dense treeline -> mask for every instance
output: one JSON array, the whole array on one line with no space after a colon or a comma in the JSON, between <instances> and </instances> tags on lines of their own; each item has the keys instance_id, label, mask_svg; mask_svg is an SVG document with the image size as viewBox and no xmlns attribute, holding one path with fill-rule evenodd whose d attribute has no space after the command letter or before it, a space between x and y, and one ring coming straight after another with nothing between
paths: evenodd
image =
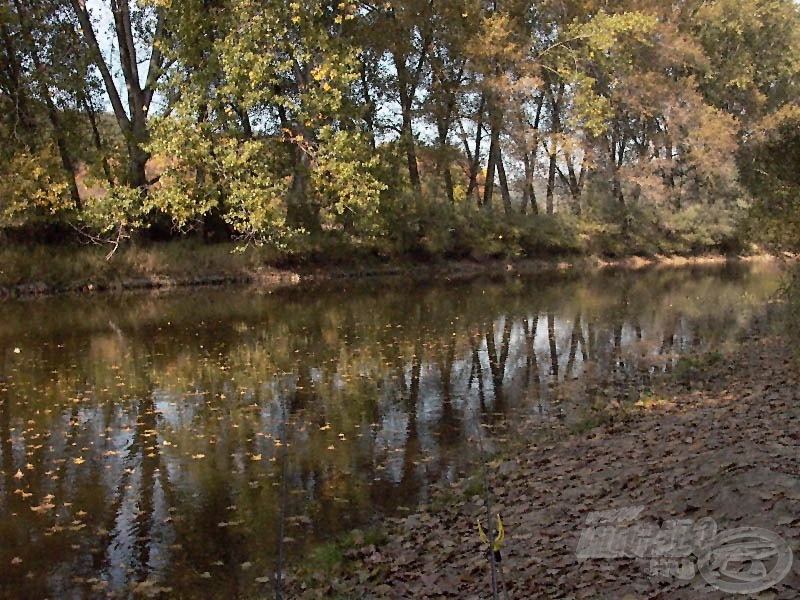
<instances>
[{"instance_id":1,"label":"dense treeline","mask_svg":"<svg viewBox=\"0 0 800 600\"><path fill-rule=\"evenodd\" d=\"M761 240L792 246L800 241L800 8L791 0L624 1L612 3L589 0L393 0L389 1L277 0L3 0L0 9L0 230L7 240L72 235L115 243L132 235L169 236L190 234L264 242L300 255L337 245L382 254L458 255L591 250L608 253L733 249L748 224Z\"/></svg>"}]
</instances>

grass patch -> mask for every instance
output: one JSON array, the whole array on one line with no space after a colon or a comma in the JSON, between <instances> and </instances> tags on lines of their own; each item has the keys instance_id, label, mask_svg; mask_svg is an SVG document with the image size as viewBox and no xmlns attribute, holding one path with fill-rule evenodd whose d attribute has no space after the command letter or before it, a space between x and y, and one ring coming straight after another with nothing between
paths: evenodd
<instances>
[{"instance_id":1,"label":"grass patch","mask_svg":"<svg viewBox=\"0 0 800 600\"><path fill-rule=\"evenodd\" d=\"M341 535L334 540L318 544L311 549L306 558L299 566L296 571L300 578L310 587L316 587L329 581L331 577L339 573L350 571L352 564L361 563L364 556L370 553L386 542L386 535L380 527L370 527L363 529L355 529Z\"/></svg>"},{"instance_id":2,"label":"grass patch","mask_svg":"<svg viewBox=\"0 0 800 600\"><path fill-rule=\"evenodd\" d=\"M235 243L206 244L192 239L142 245L131 244L122 247L109 258L107 248L93 245L87 246L70 244L60 245L0 246L0 286L8 288L23 285L45 286L54 291L85 288L90 285L96 288L115 287L126 281L168 279L192 281L219 275L235 278L244 277L262 267L279 261L276 252L265 247L251 247L238 253Z\"/></svg>"}]
</instances>

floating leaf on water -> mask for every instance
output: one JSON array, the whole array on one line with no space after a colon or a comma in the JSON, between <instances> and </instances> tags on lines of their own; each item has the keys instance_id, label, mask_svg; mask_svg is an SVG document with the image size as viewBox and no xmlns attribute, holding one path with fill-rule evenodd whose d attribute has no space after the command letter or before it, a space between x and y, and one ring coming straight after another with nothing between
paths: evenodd
<instances>
[{"instance_id":1,"label":"floating leaf on water","mask_svg":"<svg viewBox=\"0 0 800 600\"><path fill-rule=\"evenodd\" d=\"M21 470L22 469L18 469L18 470L13 477L17 479L21 479L25 476L24 475Z\"/></svg>"}]
</instances>

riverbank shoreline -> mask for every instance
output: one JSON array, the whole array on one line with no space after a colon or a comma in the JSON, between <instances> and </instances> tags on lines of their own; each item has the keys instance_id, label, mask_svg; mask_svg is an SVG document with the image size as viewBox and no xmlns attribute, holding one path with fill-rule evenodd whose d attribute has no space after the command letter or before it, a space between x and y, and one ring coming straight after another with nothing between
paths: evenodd
<instances>
[{"instance_id":1,"label":"riverbank shoreline","mask_svg":"<svg viewBox=\"0 0 800 600\"><path fill-rule=\"evenodd\" d=\"M293 574L288 581L294 597L425 598L492 598L490 566L480 540L475 520L487 521L487 514L501 514L506 531L502 554L502 578L510 598L687 598L703 594L715 599L729 596L695 572L695 556L682 562L693 572L677 577L678 559L669 574L647 557L576 558L578 543L597 511L631 510L638 515L628 521L659 528L669 519L713 519L719 533L743 527L761 527L778 535L790 546L796 564L800 557L800 410L796 390L800 388L797 361L786 338L754 334L730 354L701 357L689 380L666 379L634 407L623 408L610 397L605 422L578 434L556 427L547 438L515 443L488 462L486 490L480 491L482 474L439 489L429 504L405 517L388 519L382 526L385 542L351 549L337 572L322 575L307 571ZM761 597L788 599L800 594L800 571L795 567Z\"/></svg>"},{"instance_id":2,"label":"riverbank shoreline","mask_svg":"<svg viewBox=\"0 0 800 600\"><path fill-rule=\"evenodd\" d=\"M522 275L549 272L614 268L636 269L650 267L670 267L719 264L727 262L778 261L786 258L767 254L738 255L656 256L649 257L633 256L613 259L597 256L558 256L536 259L461 259L457 260L377 262L282 267L272 266L255 254L247 256L226 247L181 248L179 252L163 252L148 250L134 250L125 255L107 260L88 249L74 257L59 257L50 262L46 256L21 257L4 255L0 268L0 298L47 296L68 293L119 292L233 285L249 286L268 291L308 283L386 277L405 277L417 280L436 278L459 279L505 274ZM15 260L29 263L15 270Z\"/></svg>"}]
</instances>

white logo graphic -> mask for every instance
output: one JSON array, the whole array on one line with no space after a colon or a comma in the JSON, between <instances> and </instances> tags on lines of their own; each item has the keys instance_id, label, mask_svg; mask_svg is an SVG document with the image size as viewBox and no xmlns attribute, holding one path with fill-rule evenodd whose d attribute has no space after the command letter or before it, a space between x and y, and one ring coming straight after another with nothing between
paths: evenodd
<instances>
[{"instance_id":1,"label":"white logo graphic","mask_svg":"<svg viewBox=\"0 0 800 600\"><path fill-rule=\"evenodd\" d=\"M638 506L607 511L593 512L587 516L585 529L581 533L576 552L577 559L630 557L650 560L649 567L650 575L688 580L699 574L710 584L723 592L749 594L760 592L777 584L790 572L793 558L791 549L783 538L770 530L754 527L742 527L718 533L716 523L712 518L667 520L661 526L637 521L645 507Z\"/></svg>"}]
</instances>

